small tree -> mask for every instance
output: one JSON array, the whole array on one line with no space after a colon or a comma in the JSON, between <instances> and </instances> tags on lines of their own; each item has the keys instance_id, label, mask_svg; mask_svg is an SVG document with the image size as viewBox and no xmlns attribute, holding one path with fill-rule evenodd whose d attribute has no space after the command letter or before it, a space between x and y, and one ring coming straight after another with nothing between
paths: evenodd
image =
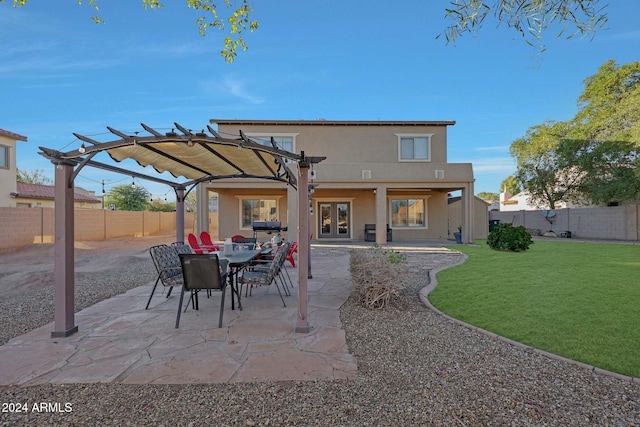
<instances>
[{"instance_id":1,"label":"small tree","mask_svg":"<svg viewBox=\"0 0 640 427\"><path fill-rule=\"evenodd\" d=\"M499 199L499 195L498 193L490 192L479 192L476 196L484 200L497 200Z\"/></svg>"},{"instance_id":2,"label":"small tree","mask_svg":"<svg viewBox=\"0 0 640 427\"><path fill-rule=\"evenodd\" d=\"M160 212L172 212L176 210L176 202L169 202L163 201L159 199L152 199L148 207L149 211Z\"/></svg>"},{"instance_id":3,"label":"small tree","mask_svg":"<svg viewBox=\"0 0 640 427\"><path fill-rule=\"evenodd\" d=\"M517 162L517 172L516 177L518 181L523 183L530 194L530 201L539 206L548 205L550 209L554 209L557 202L570 200L575 197L578 192L580 181L582 174L579 169L566 164L557 149L567 132L567 122L547 122L530 128L524 137L517 139L511 144L510 152Z\"/></svg>"},{"instance_id":4,"label":"small tree","mask_svg":"<svg viewBox=\"0 0 640 427\"><path fill-rule=\"evenodd\" d=\"M136 186L124 184L112 188L105 197L105 202L108 204L114 204L118 210L135 211L145 211L150 203L149 201L150 194L143 186L137 185Z\"/></svg>"},{"instance_id":5,"label":"small tree","mask_svg":"<svg viewBox=\"0 0 640 427\"><path fill-rule=\"evenodd\" d=\"M521 192L522 188L521 184L518 179L514 175L510 175L501 182L500 187L500 192L507 192L513 195L515 195Z\"/></svg>"},{"instance_id":6,"label":"small tree","mask_svg":"<svg viewBox=\"0 0 640 427\"><path fill-rule=\"evenodd\" d=\"M38 169L33 170L29 171L17 169L17 181L25 183L47 185L53 184L52 179L47 176L44 170Z\"/></svg>"}]
</instances>

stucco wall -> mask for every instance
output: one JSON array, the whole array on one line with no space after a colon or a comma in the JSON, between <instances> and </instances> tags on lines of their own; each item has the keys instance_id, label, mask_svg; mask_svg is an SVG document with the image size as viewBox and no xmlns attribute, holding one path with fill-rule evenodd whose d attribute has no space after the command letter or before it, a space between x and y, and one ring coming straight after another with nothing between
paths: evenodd
<instances>
[{"instance_id":1,"label":"stucco wall","mask_svg":"<svg viewBox=\"0 0 640 427\"><path fill-rule=\"evenodd\" d=\"M175 230L176 212L135 212L100 210L75 209L74 214L75 240L82 241L102 240L116 237L137 236L146 236ZM52 243L54 238L54 208L32 208L0 207L0 251L4 251L34 243ZM185 234L193 231L193 216L190 212L185 217Z\"/></svg>"},{"instance_id":2,"label":"stucco wall","mask_svg":"<svg viewBox=\"0 0 640 427\"><path fill-rule=\"evenodd\" d=\"M476 197L474 197L473 228L474 234L473 239L486 239L488 235L489 221L489 215L487 203ZM457 231L457 227L462 223L462 202L459 200L450 204L449 205L449 232L448 239L454 239L453 233Z\"/></svg>"},{"instance_id":3,"label":"stucco wall","mask_svg":"<svg viewBox=\"0 0 640 427\"><path fill-rule=\"evenodd\" d=\"M278 136L282 134L298 134L295 139L294 152L304 151L309 155L321 155L327 157L326 163L331 164L350 163L355 161L365 163L397 163L398 155L398 138L395 134L433 134L431 141L431 161L435 163L447 163L447 142L446 138L447 126L424 125L416 126L391 125L369 126L297 125L254 125L244 124L240 126L230 125L219 125L219 130L227 134L238 135L241 129L249 135Z\"/></svg>"},{"instance_id":4,"label":"stucco wall","mask_svg":"<svg viewBox=\"0 0 640 427\"><path fill-rule=\"evenodd\" d=\"M559 209L554 211L555 215L550 222L538 211L498 212L490 212L490 219L517 225L522 225L531 230L538 230L542 233L550 230L558 235L569 230L573 238L640 241L640 204L632 204L627 206L609 207L583 208Z\"/></svg>"},{"instance_id":5,"label":"stucco wall","mask_svg":"<svg viewBox=\"0 0 640 427\"><path fill-rule=\"evenodd\" d=\"M4 207L15 206L15 200L10 195L10 193L15 192L17 187L16 180L17 169L16 168L16 141L10 138L0 135L0 144L9 148L9 168L4 168L0 167L0 207Z\"/></svg>"}]
</instances>

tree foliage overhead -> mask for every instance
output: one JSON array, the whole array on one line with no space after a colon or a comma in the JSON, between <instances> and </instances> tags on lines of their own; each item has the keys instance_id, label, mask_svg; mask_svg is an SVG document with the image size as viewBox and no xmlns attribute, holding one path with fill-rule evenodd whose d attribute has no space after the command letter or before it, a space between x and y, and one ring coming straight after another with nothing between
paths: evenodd
<instances>
[{"instance_id":1,"label":"tree foliage overhead","mask_svg":"<svg viewBox=\"0 0 640 427\"><path fill-rule=\"evenodd\" d=\"M219 1L207 0L186 0L186 7L203 12L196 20L199 32L203 37L209 27L227 31L222 51L220 52L226 62L231 63L236 59L238 46L246 51L247 46L241 34L248 29L252 32L258 28L258 21L251 19L254 11L248 0L223 0L222 7ZM144 9L158 9L163 7L163 3L159 0L141 0ZM27 4L29 0L13 0L13 7L21 7ZM86 3L98 11L98 0L87 0ZM90 18L97 23L105 23L99 15L95 15ZM82 4L82 0L77 0L78 4ZM0 0L1 4L6 0Z\"/></svg>"},{"instance_id":2,"label":"tree foliage overhead","mask_svg":"<svg viewBox=\"0 0 640 427\"><path fill-rule=\"evenodd\" d=\"M555 26L560 26L558 37L565 36L569 38L579 35L583 37L591 35L593 37L598 30L604 27L607 21L607 16L605 12L606 5L602 6L600 0L450 0L450 7L446 8L446 18L452 22L439 36L444 35L448 42L455 43L455 40L466 33L477 34L482 27L487 17L492 16L498 25L505 25L521 34L525 42L536 48L541 52L545 50L542 40L544 32Z\"/></svg>"},{"instance_id":3,"label":"tree foliage overhead","mask_svg":"<svg viewBox=\"0 0 640 427\"><path fill-rule=\"evenodd\" d=\"M499 26L503 24L521 34L525 42L542 52L546 49L542 43L543 33L556 26L560 27L558 37L566 36L568 39L576 35L593 37L598 30L604 27L607 21L606 5L601 6L601 0L449 0L449 7L445 8L445 17L451 22L438 37L443 35L448 42L455 43L456 39L467 33L477 34L483 26L487 17L492 16ZM247 29L252 32L258 28L258 21L253 19L254 11L248 0L222 0L223 4L210 0L186 0L186 6L203 12L196 22L200 34L205 35L206 30L211 27L228 31L221 54L227 63L232 63L237 55L237 48L248 49L241 33ZM154 9L163 7L161 0L141 0L143 7ZM12 0L14 7L21 7L27 4L28 0ZM99 0L87 0L86 4L92 6L97 12ZM97 23L105 22L97 14L91 17ZM76 0L81 5L83 0Z\"/></svg>"}]
</instances>

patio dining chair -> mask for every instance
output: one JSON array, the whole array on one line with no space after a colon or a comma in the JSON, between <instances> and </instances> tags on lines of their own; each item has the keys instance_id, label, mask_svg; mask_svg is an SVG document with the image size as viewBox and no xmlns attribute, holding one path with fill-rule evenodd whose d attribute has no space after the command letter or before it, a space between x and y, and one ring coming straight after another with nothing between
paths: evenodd
<instances>
[{"instance_id":1,"label":"patio dining chair","mask_svg":"<svg viewBox=\"0 0 640 427\"><path fill-rule=\"evenodd\" d=\"M203 290L209 291L216 290L221 291L221 297L219 319L219 327L222 327L225 299L225 293L227 285L227 272L226 268L222 269L217 254L179 254L184 280L178 308L175 328L179 328L179 325L182 309L184 294L188 292L196 310L199 309L197 297L198 291Z\"/></svg>"},{"instance_id":2,"label":"patio dining chair","mask_svg":"<svg viewBox=\"0 0 640 427\"><path fill-rule=\"evenodd\" d=\"M247 285L246 291L251 295L251 291L254 286L266 286L275 285L285 308L286 306L280 287L281 282L286 296L290 295L287 285L281 275L286 253L283 249L276 253L273 260L265 264L254 264L251 269L244 270L242 276L237 279L241 286Z\"/></svg>"},{"instance_id":3,"label":"patio dining chair","mask_svg":"<svg viewBox=\"0 0 640 427\"><path fill-rule=\"evenodd\" d=\"M282 278L283 286L288 296L290 293L287 284L293 289L293 283L287 269L286 270L285 262L289 260L295 268L295 261L292 262L293 257L293 253L297 252L297 242L292 243L287 241L280 246L276 247L275 253L269 257L262 258L256 261L256 264L263 268L267 264L273 262L275 257L279 252L283 252L284 254L280 260L281 264L278 268L278 275Z\"/></svg>"},{"instance_id":4,"label":"patio dining chair","mask_svg":"<svg viewBox=\"0 0 640 427\"><path fill-rule=\"evenodd\" d=\"M173 242L171 245L176 251L179 254L190 254L194 253L193 249L188 245L183 242Z\"/></svg>"},{"instance_id":5,"label":"patio dining chair","mask_svg":"<svg viewBox=\"0 0 640 427\"><path fill-rule=\"evenodd\" d=\"M152 246L149 251L158 275L155 282L150 296L145 309L148 309L157 286L161 282L164 287L169 287L166 297L169 297L173 288L177 286L183 286L183 275L178 252L175 246L162 245Z\"/></svg>"}]
</instances>

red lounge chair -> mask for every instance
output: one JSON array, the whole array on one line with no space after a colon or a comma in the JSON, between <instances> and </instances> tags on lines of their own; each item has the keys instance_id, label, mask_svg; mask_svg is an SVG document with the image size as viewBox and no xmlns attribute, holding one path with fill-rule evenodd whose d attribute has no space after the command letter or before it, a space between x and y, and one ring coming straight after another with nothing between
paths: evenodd
<instances>
[{"instance_id":1,"label":"red lounge chair","mask_svg":"<svg viewBox=\"0 0 640 427\"><path fill-rule=\"evenodd\" d=\"M201 254L205 253L205 251L199 244L196 237L193 233L189 233L188 236L188 240L189 244L193 250L195 254Z\"/></svg>"},{"instance_id":2,"label":"red lounge chair","mask_svg":"<svg viewBox=\"0 0 640 427\"><path fill-rule=\"evenodd\" d=\"M214 244L211 239L211 237L209 233L203 230L200 234L201 248L210 252L220 251L219 245Z\"/></svg>"},{"instance_id":3,"label":"red lounge chair","mask_svg":"<svg viewBox=\"0 0 640 427\"><path fill-rule=\"evenodd\" d=\"M294 268L296 267L294 257L293 259L293 254L298 252L298 242L293 242L286 256L286 260L289 261Z\"/></svg>"},{"instance_id":4,"label":"red lounge chair","mask_svg":"<svg viewBox=\"0 0 640 427\"><path fill-rule=\"evenodd\" d=\"M245 236L241 235L235 235L231 237L232 242L236 242L236 239L241 238L245 238Z\"/></svg>"}]
</instances>

